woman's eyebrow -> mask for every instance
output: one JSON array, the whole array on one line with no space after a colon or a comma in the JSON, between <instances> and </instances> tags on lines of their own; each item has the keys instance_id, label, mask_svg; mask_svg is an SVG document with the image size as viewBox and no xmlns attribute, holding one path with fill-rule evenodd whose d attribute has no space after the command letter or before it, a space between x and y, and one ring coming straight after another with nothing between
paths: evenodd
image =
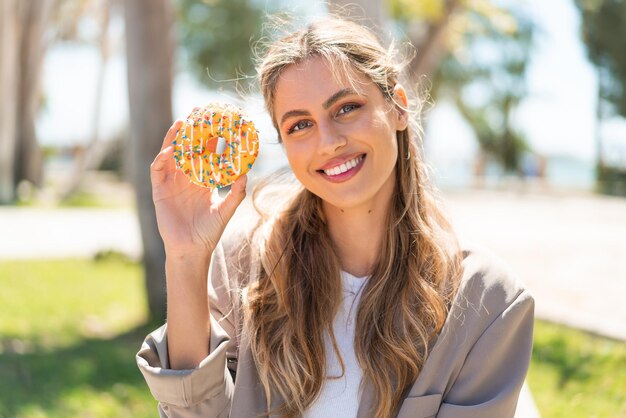
<instances>
[{"instance_id":1,"label":"woman's eyebrow","mask_svg":"<svg viewBox=\"0 0 626 418\"><path fill-rule=\"evenodd\" d=\"M322 104L323 108L327 109L332 106L336 102L346 96L354 94L358 94L354 89L350 88L345 88L340 90L335 93ZM282 125L285 121L287 119L291 117L302 116L310 116L310 112L303 110L290 110L284 114L281 118L280 124Z\"/></svg>"},{"instance_id":2,"label":"woman's eyebrow","mask_svg":"<svg viewBox=\"0 0 626 418\"><path fill-rule=\"evenodd\" d=\"M328 109L330 107L336 102L347 95L358 94L354 89L350 88L345 88L341 90L340 90L335 93L322 104L324 105L322 105L324 109Z\"/></svg>"},{"instance_id":3,"label":"woman's eyebrow","mask_svg":"<svg viewBox=\"0 0 626 418\"><path fill-rule=\"evenodd\" d=\"M287 119L291 117L302 116L310 116L310 112L309 112L305 110L291 110L287 112L282 115L280 123L281 126L285 121Z\"/></svg>"}]
</instances>

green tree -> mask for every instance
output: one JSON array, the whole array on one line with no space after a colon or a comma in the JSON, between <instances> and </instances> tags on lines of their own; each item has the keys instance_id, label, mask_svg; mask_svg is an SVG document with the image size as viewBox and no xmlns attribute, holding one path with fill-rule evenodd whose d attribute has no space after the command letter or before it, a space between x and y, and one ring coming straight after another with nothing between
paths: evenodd
<instances>
[{"instance_id":1,"label":"green tree","mask_svg":"<svg viewBox=\"0 0 626 418\"><path fill-rule=\"evenodd\" d=\"M178 29L184 60L202 83L212 87L224 80L238 79L243 76L253 74L254 66L251 53L251 43L260 37L263 11L249 0L179 0L179 21Z\"/></svg>"},{"instance_id":2,"label":"green tree","mask_svg":"<svg viewBox=\"0 0 626 418\"><path fill-rule=\"evenodd\" d=\"M536 25L520 9L502 7L492 0L428 0L417 2L406 0L390 0L391 14L416 48L416 56L411 63L412 79L419 82L425 76L432 82L431 95L436 99L451 98L462 115L473 129L481 150L480 161L490 156L506 171L520 173L522 155L530 149L521 132L516 127L511 115L527 93L525 76Z\"/></svg>"},{"instance_id":3,"label":"green tree","mask_svg":"<svg viewBox=\"0 0 626 418\"><path fill-rule=\"evenodd\" d=\"M626 117L626 48L624 42L626 38L626 0L574 0L582 16L581 33L590 61L596 67L598 78L598 100L596 114L598 128L604 119L614 116ZM596 168L598 186L600 190L614 194L626 194L626 171L617 167L608 167L605 163L602 137L599 129L596 129L596 153L597 157Z\"/></svg>"},{"instance_id":4,"label":"green tree","mask_svg":"<svg viewBox=\"0 0 626 418\"><path fill-rule=\"evenodd\" d=\"M590 61L597 67L600 76L599 81L599 95L608 105L606 117L609 112L626 117L626 48L624 42L626 38L626 0L574 0L581 12L582 20L581 32Z\"/></svg>"},{"instance_id":5,"label":"green tree","mask_svg":"<svg viewBox=\"0 0 626 418\"><path fill-rule=\"evenodd\" d=\"M388 0L391 16L395 21L397 25L406 35L417 52L410 65L411 79L416 82L420 82L423 77L432 78L435 74L441 61L448 51L451 37L451 28L456 27L455 22L468 11L478 7L475 3L485 3L480 0L466 0L426 0L417 2L410 0Z\"/></svg>"},{"instance_id":6,"label":"green tree","mask_svg":"<svg viewBox=\"0 0 626 418\"><path fill-rule=\"evenodd\" d=\"M484 14L468 9L467 24L473 25L473 30L463 32L462 42L457 42L447 53L433 81L435 93L440 97L446 96L453 100L461 114L468 122L474 131L482 154L481 159L492 158L507 172L522 175L521 163L523 154L531 150L523 135L515 124L512 116L518 105L527 95L525 76L529 61L535 27L532 21L519 12L510 12L501 15L502 19L494 19Z\"/></svg>"}]
</instances>

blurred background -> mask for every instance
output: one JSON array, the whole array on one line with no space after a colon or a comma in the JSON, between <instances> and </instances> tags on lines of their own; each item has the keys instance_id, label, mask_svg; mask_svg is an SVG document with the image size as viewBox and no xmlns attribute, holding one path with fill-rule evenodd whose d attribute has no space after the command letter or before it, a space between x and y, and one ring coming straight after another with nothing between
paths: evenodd
<instances>
[{"instance_id":1,"label":"blurred background","mask_svg":"<svg viewBox=\"0 0 626 418\"><path fill-rule=\"evenodd\" d=\"M258 160L249 176L252 184L287 163L256 88L253 57L263 48L260 40L274 35L269 16L287 17L297 23L337 10L375 29L384 40L394 39L401 52L409 41L417 54L407 54L406 86L424 100L424 154L451 220L462 238L484 245L507 262L516 276L529 287L537 299L535 344L528 382L532 396L528 417L626 417L626 139L626 0L361 0L324 2L293 0L0 0L0 417L152 417L157 407L133 361L144 335L163 321L165 311L164 254L154 219L148 168L173 120L186 116L193 107L212 101L228 101L243 107L258 124L262 144Z\"/></svg>"}]
</instances>

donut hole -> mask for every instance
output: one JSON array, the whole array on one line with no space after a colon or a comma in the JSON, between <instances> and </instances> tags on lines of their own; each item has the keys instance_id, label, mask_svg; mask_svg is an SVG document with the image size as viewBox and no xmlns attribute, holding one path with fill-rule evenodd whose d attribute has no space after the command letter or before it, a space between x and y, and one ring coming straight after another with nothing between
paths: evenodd
<instances>
[{"instance_id":1,"label":"donut hole","mask_svg":"<svg viewBox=\"0 0 626 418\"><path fill-rule=\"evenodd\" d=\"M218 137L212 137L207 139L206 144L206 148L209 152L217 154L223 154L226 148L226 139L220 136Z\"/></svg>"}]
</instances>

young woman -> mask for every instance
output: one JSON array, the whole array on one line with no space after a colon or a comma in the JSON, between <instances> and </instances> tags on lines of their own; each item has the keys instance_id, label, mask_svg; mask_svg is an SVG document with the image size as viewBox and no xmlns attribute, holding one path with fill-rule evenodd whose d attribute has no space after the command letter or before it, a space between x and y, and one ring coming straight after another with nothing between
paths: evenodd
<instances>
[{"instance_id":1,"label":"young woman","mask_svg":"<svg viewBox=\"0 0 626 418\"><path fill-rule=\"evenodd\" d=\"M153 196L160 230L167 253L168 324L149 335L136 358L164 417L379 417L512 418L530 360L534 304L531 296L495 258L485 251L460 245L434 199L420 154L418 129L412 125L407 94L398 80L400 71L392 55L369 31L356 24L328 18L272 43L259 66L260 82L268 110L297 180L303 185L274 216L261 218L260 225L249 233L236 225L231 234L221 235L245 194L246 177L239 178L224 199L192 184L175 169L171 144L180 123L175 123L165 137L164 147L152 165Z\"/></svg>"}]
</instances>

